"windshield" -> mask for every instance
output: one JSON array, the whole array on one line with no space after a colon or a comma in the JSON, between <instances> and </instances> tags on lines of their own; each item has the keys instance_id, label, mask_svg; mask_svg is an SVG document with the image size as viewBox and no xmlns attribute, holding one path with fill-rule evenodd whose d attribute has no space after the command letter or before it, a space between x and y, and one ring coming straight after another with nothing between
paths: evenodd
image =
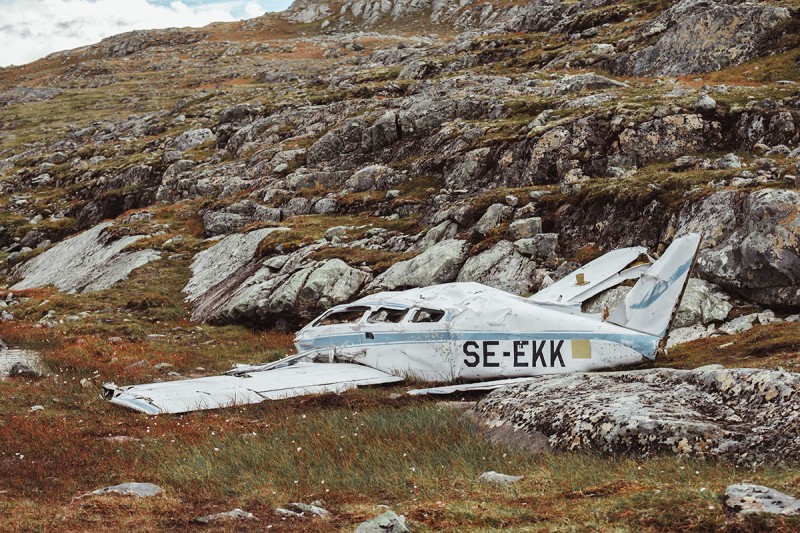
<instances>
[{"instance_id":1,"label":"windshield","mask_svg":"<svg viewBox=\"0 0 800 533\"><path fill-rule=\"evenodd\" d=\"M408 312L408 309L394 309L382 307L376 310L368 317L367 321L370 323L397 323L401 322Z\"/></svg>"},{"instance_id":2,"label":"windshield","mask_svg":"<svg viewBox=\"0 0 800 533\"><path fill-rule=\"evenodd\" d=\"M333 312L322 317L313 325L316 327L343 324L353 324L359 321L363 316L365 312L370 309L367 307L352 307L339 311Z\"/></svg>"}]
</instances>

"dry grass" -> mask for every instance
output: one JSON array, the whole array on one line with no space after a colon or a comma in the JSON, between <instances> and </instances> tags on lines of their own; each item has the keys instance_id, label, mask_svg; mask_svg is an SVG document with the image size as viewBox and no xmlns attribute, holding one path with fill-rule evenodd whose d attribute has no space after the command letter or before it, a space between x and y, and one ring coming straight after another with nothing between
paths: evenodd
<instances>
[{"instance_id":1,"label":"dry grass","mask_svg":"<svg viewBox=\"0 0 800 533\"><path fill-rule=\"evenodd\" d=\"M787 322L763 326L756 326L745 333L734 336L725 335L703 339L680 345L672 349L665 363L676 368L693 368L709 364L721 364L727 367L748 367L772 369L778 367L791 371L797 371L800 364L800 323L791 323Z\"/></svg>"}]
</instances>

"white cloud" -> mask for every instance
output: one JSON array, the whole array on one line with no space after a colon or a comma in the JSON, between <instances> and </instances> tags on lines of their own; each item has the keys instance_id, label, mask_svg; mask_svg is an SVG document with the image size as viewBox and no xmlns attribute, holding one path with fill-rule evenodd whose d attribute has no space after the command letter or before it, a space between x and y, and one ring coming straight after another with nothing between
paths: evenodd
<instances>
[{"instance_id":1,"label":"white cloud","mask_svg":"<svg viewBox=\"0 0 800 533\"><path fill-rule=\"evenodd\" d=\"M252 17L261 15L269 9L284 9L289 0L246 1L224 0L199 1L195 0L170 1L156 0L0 0L0 12L4 13L0 21L0 66L27 63L53 52L70 49L98 42L105 37L136 29L147 29L190 26L195 27L204 26L212 22L235 20L242 17Z\"/></svg>"},{"instance_id":2,"label":"white cloud","mask_svg":"<svg viewBox=\"0 0 800 533\"><path fill-rule=\"evenodd\" d=\"M243 8L248 18L251 18L263 15L265 11L264 7L263 7L257 2L250 2Z\"/></svg>"}]
</instances>

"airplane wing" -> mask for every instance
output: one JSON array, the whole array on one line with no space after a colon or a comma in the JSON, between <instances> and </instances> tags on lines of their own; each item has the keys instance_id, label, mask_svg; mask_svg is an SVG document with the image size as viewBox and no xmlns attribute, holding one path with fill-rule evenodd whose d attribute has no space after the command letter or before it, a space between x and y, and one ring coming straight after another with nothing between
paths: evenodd
<instances>
[{"instance_id":1,"label":"airplane wing","mask_svg":"<svg viewBox=\"0 0 800 533\"><path fill-rule=\"evenodd\" d=\"M226 375L184 380L120 387L112 383L104 385L103 395L110 403L148 414L182 413L192 411L226 407L328 392L338 393L359 386L398 382L404 379L366 366L348 363L323 363L297 362L290 366L279 366L257 371L243 372L241 368Z\"/></svg>"},{"instance_id":2,"label":"airplane wing","mask_svg":"<svg viewBox=\"0 0 800 533\"><path fill-rule=\"evenodd\" d=\"M567 307L580 307L581 303L609 288L613 287L624 281L631 279L637 279L652 265L652 260L647 254L647 249L643 247L630 247L609 252L585 265L562 279L537 293L529 298L533 302L544 305ZM582 275L583 283L577 281Z\"/></svg>"},{"instance_id":3,"label":"airplane wing","mask_svg":"<svg viewBox=\"0 0 800 533\"><path fill-rule=\"evenodd\" d=\"M416 389L408 391L407 394L412 395L426 395L430 394L443 395L452 394L458 392L479 392L490 391L501 387L530 381L537 378L529 377L524 377L520 378L512 378L497 380L469 383L455 385L435 387L423 389Z\"/></svg>"}]
</instances>

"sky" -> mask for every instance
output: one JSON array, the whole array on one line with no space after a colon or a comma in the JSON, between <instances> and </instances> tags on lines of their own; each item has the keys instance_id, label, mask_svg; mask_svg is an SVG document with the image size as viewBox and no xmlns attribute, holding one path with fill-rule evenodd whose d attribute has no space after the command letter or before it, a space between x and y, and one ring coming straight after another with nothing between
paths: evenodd
<instances>
[{"instance_id":1,"label":"sky","mask_svg":"<svg viewBox=\"0 0 800 533\"><path fill-rule=\"evenodd\" d=\"M291 0L0 0L0 67L25 64L54 52L78 47L98 42L105 37L137 29L149 29L186 26L199 27L213 22L238 20L259 16L269 11L282 11L291 4Z\"/></svg>"}]
</instances>

